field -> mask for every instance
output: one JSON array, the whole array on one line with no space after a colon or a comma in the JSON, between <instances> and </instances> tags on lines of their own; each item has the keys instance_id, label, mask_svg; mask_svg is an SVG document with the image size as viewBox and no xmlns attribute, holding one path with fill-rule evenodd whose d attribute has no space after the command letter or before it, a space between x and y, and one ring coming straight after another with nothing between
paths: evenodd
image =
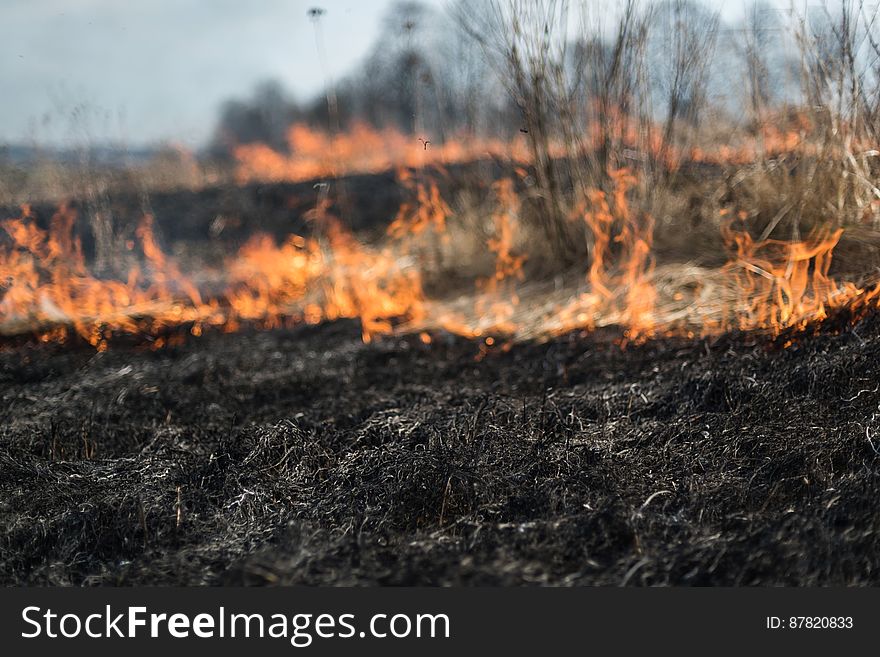
<instances>
[{"instance_id":1,"label":"field","mask_svg":"<svg viewBox=\"0 0 880 657\"><path fill-rule=\"evenodd\" d=\"M252 97L223 103L210 136L194 152L175 144L144 146L137 156L113 141L73 147L3 146L0 179L0 582L5 584L642 585L877 585L880 458L880 9L857 0L780 11L754 3L733 23L708 2L628 0L606 17L560 0L492 0L476 9L461 1L440 10L414 2L391 4L365 59L334 84L323 50L324 9L308 10L324 91L306 103L294 101L279 82L257 85ZM81 107L69 116L72 131L87 118Z\"/></svg>"},{"instance_id":2,"label":"field","mask_svg":"<svg viewBox=\"0 0 880 657\"><path fill-rule=\"evenodd\" d=\"M487 351L485 341L441 330L378 336L364 344L357 319L228 333L213 328L194 338L186 325L163 329L168 346L155 350L154 338L119 335L103 352L74 334L61 343L8 337L0 357L2 407L0 572L4 584L711 584L876 584L878 455L875 428L880 320L872 311L853 318L845 308L814 328L785 330L777 335L733 332L697 338L659 336L641 343L621 344L619 327L571 332L546 340L521 340ZM263 187L262 198L284 193ZM187 228L177 221L168 232Z\"/></svg>"}]
</instances>

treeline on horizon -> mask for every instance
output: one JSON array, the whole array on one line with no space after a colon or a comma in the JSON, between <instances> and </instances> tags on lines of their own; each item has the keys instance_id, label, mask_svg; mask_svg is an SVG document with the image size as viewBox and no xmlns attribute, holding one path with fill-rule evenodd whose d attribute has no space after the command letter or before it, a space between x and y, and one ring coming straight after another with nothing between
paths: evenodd
<instances>
[{"instance_id":1,"label":"treeline on horizon","mask_svg":"<svg viewBox=\"0 0 880 657\"><path fill-rule=\"evenodd\" d=\"M413 0L397 0L383 17L379 35L364 61L324 93L307 100L293 99L277 81L263 81L246 97L229 100L223 105L209 150L216 157L230 156L236 145L261 142L280 152L288 152L287 130L295 121L333 132L360 121L378 129L392 128L407 134L427 134L437 142L453 135L470 134L506 138L523 128L523 114L538 101L548 106L550 122L562 87L566 105L587 105L614 96L618 111L648 114L660 124L683 124L687 130L698 127L710 116L713 122L753 128L769 110L822 100L808 96L826 91L808 87L830 82L840 64L856 58L877 87L876 43L872 42L874 18L861 3L849 1L810 5L804 15L760 0L745 3L742 18L726 24L712 4L694 0L629 1L613 7L591 3L592 11L572 7L564 0L494 0L483 3L455 2L441 9ZM315 17L316 30L330 17ZM523 98L523 91L540 94L541 98ZM326 66L316 49L315 66ZM540 75L549 78L542 89ZM865 98L866 106L877 98Z\"/></svg>"}]
</instances>

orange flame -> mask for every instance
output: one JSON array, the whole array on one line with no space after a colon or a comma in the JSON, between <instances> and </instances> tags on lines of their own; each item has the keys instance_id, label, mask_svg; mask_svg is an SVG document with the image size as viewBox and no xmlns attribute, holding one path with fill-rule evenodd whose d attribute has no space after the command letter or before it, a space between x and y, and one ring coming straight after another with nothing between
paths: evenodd
<instances>
[{"instance_id":1,"label":"orange flame","mask_svg":"<svg viewBox=\"0 0 880 657\"><path fill-rule=\"evenodd\" d=\"M413 148L412 139L394 131L375 131L363 125L333 137L297 124L290 129L290 157L257 145L240 147L241 178L302 179L348 171L373 171L399 165L398 177L409 196L387 228L386 244L370 247L358 241L328 212L329 200L324 196L311 214L315 233L310 237L291 235L279 245L267 235L255 235L225 264L220 287L207 295L158 244L151 215L143 217L132 246L128 271L113 279L90 271L74 229L75 212L63 205L43 230L25 206L20 217L0 223L0 334L42 330L45 339L63 338L69 328L101 350L112 333L155 333L164 327L189 324L195 335L206 325L235 330L245 323L274 328L287 320L313 323L340 318L359 318L365 341L400 329L417 331L428 344L432 327L483 339L484 349L499 343L491 334L534 337L613 324L621 326L628 341L665 333L704 334L730 330L762 330L774 333L824 320L831 310L851 304L866 308L880 299L880 287L865 288L830 276L831 257L843 230L820 229L804 241L758 240L729 220L721 229L732 256L726 265L705 275L720 281L725 293L700 297L704 281L696 280L695 291L660 287L652 252L654 219L629 205L637 180L629 169L610 169L607 188L587 190L572 219L582 223L589 241L583 247L587 266L576 293L527 294L525 241L529 238L520 222L521 200L511 179L498 180L493 186L492 235L485 245L494 259L494 272L477 283L477 298L464 307L426 298L422 283L419 248L429 236L448 241L447 222L452 212L435 181L406 167L475 157L493 149L518 163L528 160L522 142L450 142L429 148ZM763 149L790 149L796 146L801 132L763 130ZM728 162L755 157L754 144L742 151L720 151L713 156ZM695 312L669 311L669 299L684 302L692 294ZM622 140L635 139L625 117L617 116L617 136Z\"/></svg>"},{"instance_id":2,"label":"orange flame","mask_svg":"<svg viewBox=\"0 0 880 657\"><path fill-rule=\"evenodd\" d=\"M106 280L97 278L87 268L79 239L72 235L75 213L63 205L53 217L47 232L33 224L26 208L21 218L4 221L2 227L12 240L12 248L0 254L0 280L7 291L0 302L0 324L8 333L17 328L66 324L99 349L106 349L106 338L112 330L135 332L143 330L140 319L147 318L154 329L161 325L201 319L194 310L202 305L197 290L181 276L175 264L166 258L153 241L151 228L152 218L146 216L138 230L149 278L136 266L129 271L126 280Z\"/></svg>"},{"instance_id":3,"label":"orange flame","mask_svg":"<svg viewBox=\"0 0 880 657\"><path fill-rule=\"evenodd\" d=\"M111 333L154 333L164 327L192 323L192 332L199 335L203 323L237 329L243 320L276 327L282 317L290 316L314 323L326 319L361 318L365 341L376 333L391 332L394 321L414 321L422 318L420 277L417 271L403 266L391 250L375 251L362 246L328 217L327 244L293 235L279 248L268 236L254 236L227 265L227 290L217 297L204 302L196 286L159 247L152 231L152 216L146 216L136 231L144 263L131 266L126 279L99 279L87 268L79 240L72 233L76 213L64 206L54 215L48 232L38 228L26 210L21 217L1 223L13 245L0 251L0 333L9 334L58 326L71 326L77 334L102 351ZM65 338L65 331L51 336Z\"/></svg>"},{"instance_id":4,"label":"orange flame","mask_svg":"<svg viewBox=\"0 0 880 657\"><path fill-rule=\"evenodd\" d=\"M239 181L302 181L354 173L377 173L404 167L419 167L469 161L485 157L495 157L524 162L528 160L527 148L523 139L515 139L509 142L497 139L480 139L473 137L460 137L433 144L429 139L406 135L394 129L377 130L363 123L355 123L348 132L332 135L312 128L301 122L290 126L287 137L289 154L280 153L263 144L246 144L236 147L234 155L238 163L236 176Z\"/></svg>"},{"instance_id":5,"label":"orange flame","mask_svg":"<svg viewBox=\"0 0 880 657\"><path fill-rule=\"evenodd\" d=\"M304 123L294 123L287 131L287 152L279 152L262 143L242 144L233 149L237 164L236 177L238 181L295 182L351 174L376 173L408 167L442 166L473 161L488 157L521 164L533 163L525 134L519 134L509 140L462 134L432 141L430 136L408 135L392 128L378 129L356 121L347 132L332 134L311 127ZM765 121L754 134L745 136L734 142L702 147L681 148L663 142L660 128L610 107L593 107L594 118L575 149L587 152L610 146L625 151L635 159L653 158L674 169L685 161L723 165L740 165L755 161L759 157L772 157L807 147L805 137L811 127L805 116L800 115L777 124L770 120ZM563 157L571 154L570 144L559 140L548 145L551 157Z\"/></svg>"},{"instance_id":6,"label":"orange flame","mask_svg":"<svg viewBox=\"0 0 880 657\"><path fill-rule=\"evenodd\" d=\"M831 230L824 227L804 241L789 242L778 240L755 241L747 231L735 232L729 224L723 228L725 239L735 248L736 256L724 269L735 279L738 296L738 309L732 327L744 330L767 329L776 332L792 326L804 326L811 321L820 321L826 318L829 309L842 307L863 293L862 289L850 282L836 283L828 274L834 249L843 233L843 229Z\"/></svg>"}]
</instances>

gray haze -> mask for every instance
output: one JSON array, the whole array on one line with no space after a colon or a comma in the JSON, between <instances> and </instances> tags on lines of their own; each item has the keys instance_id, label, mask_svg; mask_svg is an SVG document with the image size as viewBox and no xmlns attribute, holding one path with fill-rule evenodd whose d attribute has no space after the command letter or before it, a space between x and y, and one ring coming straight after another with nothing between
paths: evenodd
<instances>
[{"instance_id":1,"label":"gray haze","mask_svg":"<svg viewBox=\"0 0 880 657\"><path fill-rule=\"evenodd\" d=\"M390 0L269 0L246 2L242 0L1 0L0 13L0 143L36 141L62 145L73 142L119 141L132 145L171 139L195 147L209 137L219 103L230 97L244 95L261 79L276 78L299 99L306 99L321 90L325 78L317 56L314 29L306 11L317 4L328 11L321 21L329 70L336 78L347 72L370 47Z\"/></svg>"},{"instance_id":2,"label":"gray haze","mask_svg":"<svg viewBox=\"0 0 880 657\"><path fill-rule=\"evenodd\" d=\"M0 142L37 142L61 146L112 142L135 146L170 140L195 148L210 137L219 104L228 98L246 96L258 81L276 79L300 101L320 93L325 77L316 49L314 27L306 12L316 4L327 10L321 21L326 55L326 67L336 80L352 69L372 45L390 0L93 0L0 0ZM741 9L745 0L706 1L729 19ZM444 0L425 0L428 5L441 6ZM607 6L610 0L591 0L598 6ZM786 0L771 0L778 7Z\"/></svg>"}]
</instances>

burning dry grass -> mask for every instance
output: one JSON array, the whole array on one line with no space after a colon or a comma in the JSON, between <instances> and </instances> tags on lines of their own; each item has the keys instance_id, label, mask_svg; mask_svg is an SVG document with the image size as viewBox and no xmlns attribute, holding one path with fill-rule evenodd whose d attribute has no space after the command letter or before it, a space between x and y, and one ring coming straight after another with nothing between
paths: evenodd
<instances>
[{"instance_id":1,"label":"burning dry grass","mask_svg":"<svg viewBox=\"0 0 880 657\"><path fill-rule=\"evenodd\" d=\"M522 162L529 161L528 150L523 138L508 141L497 139L483 139L472 136L449 139L441 143L435 143L415 135L408 135L391 128L379 130L362 123L355 123L348 132L332 135L297 122L288 130L289 153L281 153L261 143L239 145L235 150L237 165L236 176L239 181L302 181L358 173L377 173L397 168L419 168L428 165L444 165L489 157Z\"/></svg>"},{"instance_id":2,"label":"burning dry grass","mask_svg":"<svg viewBox=\"0 0 880 657\"><path fill-rule=\"evenodd\" d=\"M652 251L654 220L631 202L638 181L627 169L609 172L609 190L591 189L572 210L570 222L583 224L586 269L548 280L527 276L529 241L535 239L522 219L523 205L513 180L503 178L492 186L492 210L482 255L492 263L487 275L478 277L473 291L455 298L425 293L425 273L447 270L461 262L450 239L450 208L431 179L404 173L400 179L410 194L379 244L368 247L344 229L323 198L310 214L312 236L292 235L280 245L266 235L255 235L213 275L223 291L209 295L158 247L151 216L145 216L128 246L128 269L118 279L92 273L74 231L75 214L64 206L54 215L47 230L40 229L26 207L21 217L3 222L8 244L0 253L0 272L5 290L0 304L0 327L5 335L38 330L44 340L64 338L68 327L101 350L114 332L157 334L165 327L186 324L196 336L207 326L233 331L244 323L272 327L291 321L311 323L342 318L359 318L366 342L379 333L441 329L471 337L512 339L539 338L611 325L620 326L627 341L661 334L706 335L732 330L780 331L822 321L831 311L852 304L865 309L876 302L877 288L864 282L837 280L829 274L833 253L845 229L821 227L804 240L758 239L749 230L745 215L717 218L730 255L724 267L708 268L685 262L656 264Z\"/></svg>"},{"instance_id":3,"label":"burning dry grass","mask_svg":"<svg viewBox=\"0 0 880 657\"><path fill-rule=\"evenodd\" d=\"M757 118L747 133L695 141L704 67L716 21L697 25L678 20L666 125L658 126L637 103L650 13L637 16L628 2L614 49L596 48L584 69L605 72L588 100L570 95L562 64L551 52L546 10L511 17L512 41L504 41L511 87L526 123L514 139L434 138L353 124L347 133L290 126L286 150L257 143L237 147L237 181L316 181L318 200L304 218L309 229L280 239L253 233L215 269L193 271L160 248L156 221L147 213L125 246L125 254L100 262L108 236L94 235L96 258L86 256L70 206L62 206L47 223L27 209L0 224L0 335L31 333L52 344L0 354L5 438L0 457L6 539L0 547L4 582L863 584L877 580L876 352L880 352L880 284L857 254L847 268L832 268L848 235L850 247L880 224L877 148L857 106L797 113L784 120L752 106ZM346 174L397 170L404 201L396 211L372 219L385 228L380 239L347 231L343 203L329 198L330 181ZM493 175L451 195L441 179L449 165L496 159ZM77 334L100 352L119 333L150 337L157 354L124 347L99 354L54 345ZM32 496L34 480L57 494Z\"/></svg>"},{"instance_id":4,"label":"burning dry grass","mask_svg":"<svg viewBox=\"0 0 880 657\"><path fill-rule=\"evenodd\" d=\"M127 244L135 262L122 279L96 277L86 263L79 239L73 235L74 212L63 207L53 217L48 232L38 228L26 208L22 217L2 223L12 244L0 254L0 275L6 292L0 301L0 329L6 335L40 330L42 340L65 339L68 327L102 351L113 333L156 334L165 327L191 323L193 335L200 335L204 325L236 330L242 321L277 327L287 316L310 323L355 316L363 323L365 341L375 332L390 332L392 321L420 319L421 289L417 273L403 269L392 253L369 250L343 231L332 218L324 217L327 227L323 239L307 239L294 235L279 247L268 236L255 236L225 265L224 293L204 300L195 285L155 243L150 215L145 217L137 231L138 241Z\"/></svg>"},{"instance_id":5,"label":"burning dry grass","mask_svg":"<svg viewBox=\"0 0 880 657\"><path fill-rule=\"evenodd\" d=\"M378 129L356 121L347 131L334 134L300 123L291 124L287 134L288 151L281 152L261 143L241 144L235 148L236 178L240 183L252 181L273 182L296 182L354 174L378 173L393 169L439 167L489 158L521 165L534 165L534 156L529 145L529 131L524 131L509 139L479 137L473 134L454 135L442 140L432 141L422 135L406 134L392 128ZM735 165L743 166L799 150L815 154L819 149L805 139L815 129L804 115L798 115L792 120L782 121L781 117L772 117L752 134L724 135L724 139L702 136L702 146L675 146L662 142L657 126L652 126L649 139L644 137L642 123L607 107L599 128L598 122L577 138L575 145L581 156L593 154L610 138L632 159L651 159L672 170L687 164ZM557 138L546 146L548 157L561 158L571 155L572 144Z\"/></svg>"},{"instance_id":6,"label":"burning dry grass","mask_svg":"<svg viewBox=\"0 0 880 657\"><path fill-rule=\"evenodd\" d=\"M880 192L875 185L877 157L845 124L814 125L797 115L774 130L767 125L737 147L687 151L688 161L713 166L722 179L714 186L696 181L688 192L672 183L686 153L663 142L639 141L638 126L619 113L610 115L619 143L650 148L640 155L668 171L661 187L639 167L610 167L589 179L559 144L546 146L556 169L568 167L568 184L551 200L564 225L547 233L547 192L520 136L511 142L450 141L413 147L411 137L358 125L333 137L298 124L290 127L290 155L272 154L261 145L240 148L240 179L303 179L396 167L404 200L380 239L367 243L348 231L332 211L329 182L319 182L317 203L305 216L311 231L276 242L267 235L255 234L214 273L188 272L160 249L150 215L145 216L114 271L88 263L75 229L75 213L63 205L43 229L26 206L20 217L4 221L0 253L0 332L8 335L36 330L44 340L63 338L70 329L101 350L115 332L156 335L169 326L187 325L195 336L208 326L233 332L245 324L273 327L286 323L355 318L361 322L365 342L382 333L440 330L490 340L543 339L571 331L618 325L626 341L661 335L711 335L733 330L778 332L819 322L844 305L864 309L875 305L879 288L862 273L843 280L830 274L834 250L848 229L877 224ZM441 190L445 169L423 165L479 159L488 152L507 162L503 173L450 202ZM694 254L687 236L684 196L701 199L700 219L723 253L714 267L674 253ZM471 280L468 292L455 296L443 279ZM554 249L554 237L564 236L575 265ZM597 150L605 135L588 133L583 148ZM657 231L665 256L659 259L654 246ZM654 215L666 212L659 228Z\"/></svg>"}]
</instances>

